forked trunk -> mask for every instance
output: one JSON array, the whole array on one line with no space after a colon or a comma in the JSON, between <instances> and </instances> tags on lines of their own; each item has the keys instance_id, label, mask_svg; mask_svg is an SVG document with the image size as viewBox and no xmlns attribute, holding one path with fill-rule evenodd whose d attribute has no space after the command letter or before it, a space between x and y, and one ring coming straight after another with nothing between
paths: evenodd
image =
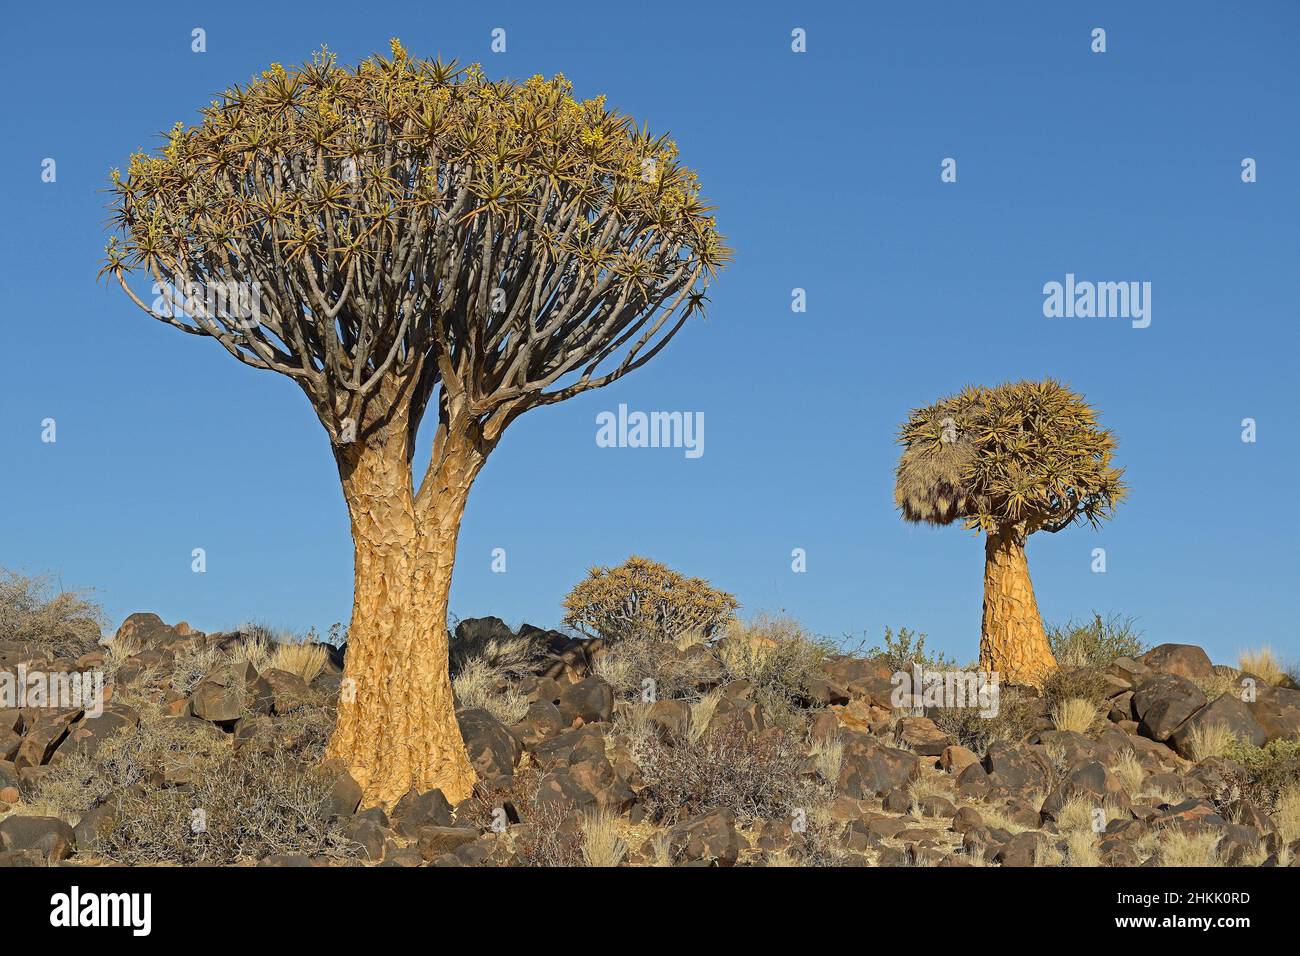
<instances>
[{"instance_id":1,"label":"forked trunk","mask_svg":"<svg viewBox=\"0 0 1300 956\"><path fill-rule=\"evenodd\" d=\"M411 789L440 789L453 804L469 796L476 780L456 719L448 659L447 608L457 536L470 485L484 461L470 443L449 443L419 502L414 499L405 424L396 422L387 441L373 439L339 450L338 458L355 548L354 601L336 725L326 755L343 760L364 790L363 805L390 805Z\"/></svg>"},{"instance_id":2,"label":"forked trunk","mask_svg":"<svg viewBox=\"0 0 1300 956\"><path fill-rule=\"evenodd\" d=\"M1028 568L1023 533L1013 527L987 536L983 613L980 652L980 670L998 672L1001 681L1017 684L1039 685L1057 665L1048 643L1037 605Z\"/></svg>"}]
</instances>

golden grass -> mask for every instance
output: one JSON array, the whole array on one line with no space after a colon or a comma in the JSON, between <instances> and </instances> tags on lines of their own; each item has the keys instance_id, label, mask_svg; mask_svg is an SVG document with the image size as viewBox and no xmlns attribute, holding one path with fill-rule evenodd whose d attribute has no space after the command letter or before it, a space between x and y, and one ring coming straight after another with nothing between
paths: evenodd
<instances>
[{"instance_id":1,"label":"golden grass","mask_svg":"<svg viewBox=\"0 0 1300 956\"><path fill-rule=\"evenodd\" d=\"M624 692L633 688L635 663L632 659L612 652L606 652L596 659L592 667L593 673L608 684L618 692Z\"/></svg>"},{"instance_id":2,"label":"golden grass","mask_svg":"<svg viewBox=\"0 0 1300 956\"><path fill-rule=\"evenodd\" d=\"M259 673L266 668L266 663L270 654L270 646L267 639L258 632L246 636L235 644L229 651L230 660L236 663L251 663Z\"/></svg>"},{"instance_id":3,"label":"golden grass","mask_svg":"<svg viewBox=\"0 0 1300 956\"><path fill-rule=\"evenodd\" d=\"M920 815L920 802L930 796L948 796L949 792L941 783L943 778L932 774L923 773L909 784L908 791L911 801L911 809L914 814Z\"/></svg>"},{"instance_id":4,"label":"golden grass","mask_svg":"<svg viewBox=\"0 0 1300 956\"><path fill-rule=\"evenodd\" d=\"M1193 761L1198 763L1211 757L1222 756L1237 743L1237 736L1225 725L1214 723L1193 728L1188 742Z\"/></svg>"},{"instance_id":5,"label":"golden grass","mask_svg":"<svg viewBox=\"0 0 1300 956\"><path fill-rule=\"evenodd\" d=\"M692 742L697 742L703 737L716 710L722 698L721 690L715 690L690 704L689 736Z\"/></svg>"},{"instance_id":6,"label":"golden grass","mask_svg":"<svg viewBox=\"0 0 1300 956\"><path fill-rule=\"evenodd\" d=\"M1093 826L1095 803L1082 795L1075 795L1067 800L1057 815L1056 823L1059 830L1063 833L1084 832L1093 833Z\"/></svg>"},{"instance_id":7,"label":"golden grass","mask_svg":"<svg viewBox=\"0 0 1300 956\"><path fill-rule=\"evenodd\" d=\"M621 835L621 823L618 816L607 810L597 810L583 815L581 822L582 841L581 852L587 866L603 868L620 866L627 854L627 845Z\"/></svg>"},{"instance_id":8,"label":"golden grass","mask_svg":"<svg viewBox=\"0 0 1300 956\"><path fill-rule=\"evenodd\" d=\"M1281 791L1277 799L1272 817L1284 842L1288 844L1300 838L1300 784L1292 784Z\"/></svg>"},{"instance_id":9,"label":"golden grass","mask_svg":"<svg viewBox=\"0 0 1300 956\"><path fill-rule=\"evenodd\" d=\"M1058 867L1064 865L1064 855L1053 840L1044 839L1035 844L1034 861L1034 867Z\"/></svg>"},{"instance_id":10,"label":"golden grass","mask_svg":"<svg viewBox=\"0 0 1300 956\"><path fill-rule=\"evenodd\" d=\"M529 708L529 700L507 685L503 691L500 671L481 658L473 658L463 665L452 681L454 695L460 707L485 709L498 720L507 725L516 723L525 717Z\"/></svg>"},{"instance_id":11,"label":"golden grass","mask_svg":"<svg viewBox=\"0 0 1300 956\"><path fill-rule=\"evenodd\" d=\"M987 826L1008 831L1013 834L1024 832L1031 828L1017 822L1000 807L990 805L975 807Z\"/></svg>"},{"instance_id":12,"label":"golden grass","mask_svg":"<svg viewBox=\"0 0 1300 956\"><path fill-rule=\"evenodd\" d=\"M1286 671L1278 660L1269 646L1264 646L1254 650L1242 651L1238 656L1238 668L1243 671L1257 676L1273 687L1282 683L1287 676Z\"/></svg>"},{"instance_id":13,"label":"golden grass","mask_svg":"<svg viewBox=\"0 0 1300 956\"><path fill-rule=\"evenodd\" d=\"M277 643L269 653L267 659L267 667L295 674L309 684L316 678L323 669L328 658L328 650L324 645L303 641Z\"/></svg>"},{"instance_id":14,"label":"golden grass","mask_svg":"<svg viewBox=\"0 0 1300 956\"><path fill-rule=\"evenodd\" d=\"M1226 693L1230 693L1237 697L1240 692L1240 687L1238 675L1216 670L1211 676L1189 678L1205 695L1208 701L1212 701Z\"/></svg>"},{"instance_id":15,"label":"golden grass","mask_svg":"<svg viewBox=\"0 0 1300 956\"><path fill-rule=\"evenodd\" d=\"M1112 771L1127 793L1132 794L1138 793L1147 774L1139 761L1135 751L1129 750L1123 753L1117 761Z\"/></svg>"},{"instance_id":16,"label":"golden grass","mask_svg":"<svg viewBox=\"0 0 1300 956\"><path fill-rule=\"evenodd\" d=\"M1099 867L1101 863L1096 843L1096 835L1090 829L1074 831L1066 835L1065 865L1073 867Z\"/></svg>"},{"instance_id":17,"label":"golden grass","mask_svg":"<svg viewBox=\"0 0 1300 956\"><path fill-rule=\"evenodd\" d=\"M1051 709L1050 716L1057 730L1085 733L1091 728L1099 713L1099 709L1095 702L1080 698L1070 698L1060 702Z\"/></svg>"},{"instance_id":18,"label":"golden grass","mask_svg":"<svg viewBox=\"0 0 1300 956\"><path fill-rule=\"evenodd\" d=\"M650 838L648 842L650 851L652 855L652 865L656 867L669 867L673 866L670 837L668 833L662 832Z\"/></svg>"},{"instance_id":19,"label":"golden grass","mask_svg":"<svg viewBox=\"0 0 1300 956\"><path fill-rule=\"evenodd\" d=\"M829 784L835 785L839 779L843 764L844 750L844 743L842 738L838 733L828 737L816 740L812 744L811 755L823 780Z\"/></svg>"},{"instance_id":20,"label":"golden grass","mask_svg":"<svg viewBox=\"0 0 1300 956\"><path fill-rule=\"evenodd\" d=\"M790 867L803 867L807 864L799 857L787 850L770 851L766 854L764 862L767 867L777 867L781 868Z\"/></svg>"},{"instance_id":21,"label":"golden grass","mask_svg":"<svg viewBox=\"0 0 1300 956\"><path fill-rule=\"evenodd\" d=\"M1177 867L1215 867L1224 865L1216 847L1221 836L1213 831L1189 832L1174 828L1170 828L1162 832L1159 843L1160 864L1164 866Z\"/></svg>"}]
</instances>

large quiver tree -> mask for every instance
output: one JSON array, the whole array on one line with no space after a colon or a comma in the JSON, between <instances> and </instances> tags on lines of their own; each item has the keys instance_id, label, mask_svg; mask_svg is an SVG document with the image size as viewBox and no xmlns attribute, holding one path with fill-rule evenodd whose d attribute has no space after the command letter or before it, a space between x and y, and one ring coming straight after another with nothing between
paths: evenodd
<instances>
[{"instance_id":1,"label":"large quiver tree","mask_svg":"<svg viewBox=\"0 0 1300 956\"><path fill-rule=\"evenodd\" d=\"M565 79L489 82L478 68L411 59L395 40L390 58L376 56L349 70L324 51L299 68L273 68L214 100L195 127L175 126L160 156L134 155L126 175L113 171L113 222L105 269L146 312L185 332L214 339L241 363L287 375L302 387L330 438L349 512L355 549L355 591L343 692L329 754L347 761L371 802L391 803L409 789L440 787L453 802L468 795L475 780L456 722L448 669L446 613L458 529L470 487L507 425L525 411L610 383L652 358L703 303L705 285L728 255L692 173L677 163L675 146L605 108L603 97L578 102ZM430 404L438 415L430 463L418 485L411 471L418 425ZM138 269L154 282L155 303L147 305L126 281Z\"/></svg>"},{"instance_id":2,"label":"large quiver tree","mask_svg":"<svg viewBox=\"0 0 1300 956\"><path fill-rule=\"evenodd\" d=\"M983 615L979 666L1012 683L1039 684L1055 665L1035 599L1025 551L1026 538L1037 530L1056 532L1082 521L1097 526L1125 494L1121 470L1111 464L1115 441L1111 433L1098 424L1095 410L1078 394L1052 380L1009 383L993 388L973 387L912 412L900 431L899 441L904 447L896 472L895 500L906 520L946 526L957 521L986 534Z\"/></svg>"}]
</instances>

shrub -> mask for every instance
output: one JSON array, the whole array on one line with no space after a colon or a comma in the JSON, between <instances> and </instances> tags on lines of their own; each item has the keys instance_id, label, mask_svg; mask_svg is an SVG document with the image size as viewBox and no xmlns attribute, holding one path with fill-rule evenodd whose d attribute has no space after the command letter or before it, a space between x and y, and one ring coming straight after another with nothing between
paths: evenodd
<instances>
[{"instance_id":1,"label":"shrub","mask_svg":"<svg viewBox=\"0 0 1300 956\"><path fill-rule=\"evenodd\" d=\"M245 748L237 755L232 752L196 773L187 786L125 791L117 799L116 823L103 842L102 854L112 861L128 864L161 863L220 865L261 858L271 854L299 854L340 858L355 855L357 850L344 835L341 824L329 816L329 797L336 776L320 764L306 763L279 749Z\"/></svg>"},{"instance_id":2,"label":"shrub","mask_svg":"<svg viewBox=\"0 0 1300 956\"><path fill-rule=\"evenodd\" d=\"M732 618L739 605L732 595L714 588L704 579L686 577L660 563L634 555L620 566L610 568L592 567L587 578L574 587L563 603L566 610L565 624L588 636L598 636L612 641L630 636L645 635L671 640L694 633L708 640Z\"/></svg>"},{"instance_id":3,"label":"shrub","mask_svg":"<svg viewBox=\"0 0 1300 956\"><path fill-rule=\"evenodd\" d=\"M809 806L808 792L800 774L805 760L801 744L789 733L773 729L757 733L745 731L739 724L730 722L698 739L664 741L654 735L642 738L634 755L646 785L639 795L652 819L673 823L714 809L729 809L740 821L786 817L793 806Z\"/></svg>"},{"instance_id":4,"label":"shrub","mask_svg":"<svg viewBox=\"0 0 1300 956\"><path fill-rule=\"evenodd\" d=\"M1276 739L1259 748L1241 742L1225 748L1223 755L1243 768L1246 778L1241 781L1243 795L1253 802L1269 807L1275 807L1282 793L1295 784L1300 783L1300 739Z\"/></svg>"},{"instance_id":5,"label":"shrub","mask_svg":"<svg viewBox=\"0 0 1300 956\"><path fill-rule=\"evenodd\" d=\"M776 718L806 700L811 680L822 677L822 668L836 648L831 642L810 637L792 619L761 616L750 623L730 622L724 639L718 642L718 652L731 680L744 679L754 684L756 700Z\"/></svg>"},{"instance_id":6,"label":"shrub","mask_svg":"<svg viewBox=\"0 0 1300 956\"><path fill-rule=\"evenodd\" d=\"M1088 667L1103 669L1118 657L1138 657L1148 649L1135 629L1133 619L1114 615L1103 620L1100 614L1094 613L1093 621L1085 623L1068 622L1063 625L1052 625L1047 630L1048 642L1059 666L1066 668Z\"/></svg>"},{"instance_id":7,"label":"shrub","mask_svg":"<svg viewBox=\"0 0 1300 956\"><path fill-rule=\"evenodd\" d=\"M571 825L572 806L566 803L549 801L533 806L523 825L515 831L513 846L520 865L530 867L556 867L569 868L583 865L585 861L583 853L584 836L581 827Z\"/></svg>"},{"instance_id":8,"label":"shrub","mask_svg":"<svg viewBox=\"0 0 1300 956\"><path fill-rule=\"evenodd\" d=\"M213 669L223 658L221 650L213 645L190 643L180 647L173 655L172 670L169 681L172 689L182 694L190 694L203 677Z\"/></svg>"},{"instance_id":9,"label":"shrub","mask_svg":"<svg viewBox=\"0 0 1300 956\"><path fill-rule=\"evenodd\" d=\"M1049 711L1072 699L1087 701L1099 708L1106 702L1106 691L1108 686L1101 670L1089 667L1059 668L1046 675L1042 687L1042 697Z\"/></svg>"},{"instance_id":10,"label":"shrub","mask_svg":"<svg viewBox=\"0 0 1300 956\"><path fill-rule=\"evenodd\" d=\"M892 671L909 671L915 662L926 669L947 669L955 666L955 661L949 658L943 652L932 654L926 651L925 646L927 635L914 632L906 628L900 628L896 637L887 625L884 632L883 645L875 645L864 652L864 657L884 659Z\"/></svg>"},{"instance_id":11,"label":"shrub","mask_svg":"<svg viewBox=\"0 0 1300 956\"><path fill-rule=\"evenodd\" d=\"M634 699L640 696L644 679L653 680L657 699L678 699L695 696L700 683L716 679L722 668L715 654L682 656L673 644L661 638L642 634L624 638L614 643L595 659L592 670L610 684L620 699Z\"/></svg>"},{"instance_id":12,"label":"shrub","mask_svg":"<svg viewBox=\"0 0 1300 956\"><path fill-rule=\"evenodd\" d=\"M93 754L67 753L40 778L33 798L53 809L56 815L73 816L109 801L128 789L149 783L176 782L202 773L231 754L231 741L216 727L187 720L162 717L159 711L146 710L137 729L126 728L104 740Z\"/></svg>"},{"instance_id":13,"label":"shrub","mask_svg":"<svg viewBox=\"0 0 1300 956\"><path fill-rule=\"evenodd\" d=\"M1000 740L1010 744L1019 743L1039 726L1042 714L1042 701L1020 688L1001 687L997 714L990 716L983 716L977 707L965 708L942 708L935 711L931 717L939 728L954 737L957 743L983 756L992 742Z\"/></svg>"},{"instance_id":14,"label":"shrub","mask_svg":"<svg viewBox=\"0 0 1300 956\"><path fill-rule=\"evenodd\" d=\"M102 635L103 616L100 607L86 598L82 593L53 589L46 577L31 577L0 569L0 641L22 642L45 649L53 658L76 658L95 648Z\"/></svg>"}]
</instances>

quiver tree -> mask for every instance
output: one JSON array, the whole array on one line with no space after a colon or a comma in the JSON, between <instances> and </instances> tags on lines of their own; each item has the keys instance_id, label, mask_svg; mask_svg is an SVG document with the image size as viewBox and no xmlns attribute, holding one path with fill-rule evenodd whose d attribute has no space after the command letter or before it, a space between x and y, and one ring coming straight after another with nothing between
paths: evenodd
<instances>
[{"instance_id":1,"label":"quiver tree","mask_svg":"<svg viewBox=\"0 0 1300 956\"><path fill-rule=\"evenodd\" d=\"M375 56L349 70L324 51L294 70L275 65L245 86L232 86L202 111L198 126L175 126L159 156L133 155L127 173L112 173L112 235L105 269L139 306L178 330L214 339L241 363L289 376L303 390L330 438L350 516L355 550L355 588L343 692L327 755L347 761L370 802L390 803L410 789L439 787L452 802L467 797L475 780L456 722L448 671L447 604L457 536L469 488L507 426L524 412L610 383L650 360L703 304L706 284L729 255L691 172L678 163L673 142L652 136L596 99L576 101L565 78L490 82L477 67L411 59L395 40L390 58ZM412 467L417 427L430 405L438 416L430 463L417 485ZM138 271L154 282L155 301L148 305L127 282Z\"/></svg>"},{"instance_id":2,"label":"quiver tree","mask_svg":"<svg viewBox=\"0 0 1300 956\"><path fill-rule=\"evenodd\" d=\"M1115 441L1111 433L1098 424L1095 410L1079 395L1052 380L1010 383L993 388L969 387L932 405L912 411L898 438L904 448L896 472L895 500L906 520L941 525L959 522L986 535L983 615L980 650L980 669L998 672L1004 681L1037 685L1055 665L1034 596L1024 548L1029 535L1040 530L1056 532L1082 521L1097 527L1123 496L1122 470L1111 464Z\"/></svg>"}]
</instances>

